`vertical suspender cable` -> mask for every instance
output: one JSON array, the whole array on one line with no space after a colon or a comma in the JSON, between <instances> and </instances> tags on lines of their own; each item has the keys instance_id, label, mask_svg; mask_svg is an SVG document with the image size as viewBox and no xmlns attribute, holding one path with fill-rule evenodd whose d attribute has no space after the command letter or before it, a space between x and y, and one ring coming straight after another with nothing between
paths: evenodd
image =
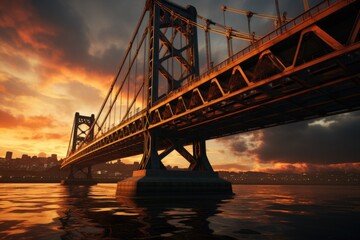
<instances>
[{"instance_id":1,"label":"vertical suspender cable","mask_svg":"<svg viewBox=\"0 0 360 240\"><path fill-rule=\"evenodd\" d=\"M308 0L303 0L304 10L305 11L309 10L309 7Z\"/></svg>"},{"instance_id":2,"label":"vertical suspender cable","mask_svg":"<svg viewBox=\"0 0 360 240\"><path fill-rule=\"evenodd\" d=\"M114 105L114 109L113 107L114 111L114 115L113 113L114 117L114 123L113 123L116 127L116 109L117 105L116 107L117 98L113 100L115 101Z\"/></svg>"},{"instance_id":3,"label":"vertical suspender cable","mask_svg":"<svg viewBox=\"0 0 360 240\"><path fill-rule=\"evenodd\" d=\"M115 95L116 99L117 98L119 94L123 88L123 87L126 83L125 82L126 78L128 77L130 73L135 60L138 54L140 49L138 47L135 52L135 55L133 59L132 59L128 69L124 77L124 81L121 82L121 85ZM148 32L146 31L150 28L148 27L146 27L144 32L140 42L141 42L140 44L141 46L144 40L147 35ZM102 127L105 123L105 121L104 121L99 125L101 130ZM106 115L105 118L109 115L109 111L104 115ZM128 58L131 59L131 58L132 57ZM127 114L125 115L126 117L127 115ZM128 111L126 112L128 113ZM149 26L149 23L148 24Z\"/></svg>"},{"instance_id":4,"label":"vertical suspender cable","mask_svg":"<svg viewBox=\"0 0 360 240\"><path fill-rule=\"evenodd\" d=\"M121 63L117 73L110 87L110 89L102 104L94 122L90 128L89 131L89 133L95 128L95 124L96 125L100 126L97 123L103 110L110 95L116 83L126 61L126 59L132 47L132 44L139 30L143 20L146 14L147 10L147 6L145 6L142 13L140 18L135 29L136 29L131 39L128 47L124 57ZM84 141L84 143L89 136L89 134L88 134L87 134ZM78 147L81 147L82 143L81 145ZM100 128L98 131L101 130Z\"/></svg>"},{"instance_id":5,"label":"vertical suspender cable","mask_svg":"<svg viewBox=\"0 0 360 240\"><path fill-rule=\"evenodd\" d=\"M134 89L134 95L135 97L137 90L136 92L137 80L137 73L138 63L138 59L136 56L135 69L135 74ZM133 113L135 116L136 112L136 101L135 99L134 106L134 111ZM137 48L139 48L139 44L138 37L137 38Z\"/></svg>"},{"instance_id":6,"label":"vertical suspender cable","mask_svg":"<svg viewBox=\"0 0 360 240\"><path fill-rule=\"evenodd\" d=\"M173 78L173 80L174 81L176 81L175 80L174 75L174 38L175 40L174 33L174 28L173 17L171 19L171 23L172 37L171 52L172 58L171 58L172 60L171 65L172 63L171 69L172 67L172 75L171 75ZM174 89L175 82L174 83L173 81L173 87L173 89L170 90L174 90Z\"/></svg>"},{"instance_id":7,"label":"vertical suspender cable","mask_svg":"<svg viewBox=\"0 0 360 240\"><path fill-rule=\"evenodd\" d=\"M182 43L183 35L184 34L181 30L180 32L180 49L182 49L183 45ZM181 75L180 75L182 79L183 75L183 66L181 63L180 66L181 72L180 70ZM182 52L181 55L183 58Z\"/></svg>"},{"instance_id":8,"label":"vertical suspender cable","mask_svg":"<svg viewBox=\"0 0 360 240\"><path fill-rule=\"evenodd\" d=\"M210 38L209 33L210 35L209 30L210 20L206 20L206 26L204 31L205 33L205 39L206 49L206 53L207 67L209 71L211 67L211 60L210 43Z\"/></svg>"},{"instance_id":9,"label":"vertical suspender cable","mask_svg":"<svg viewBox=\"0 0 360 240\"><path fill-rule=\"evenodd\" d=\"M277 13L277 16L280 28L280 33L282 33L282 24L280 12L278 0L275 0L276 9Z\"/></svg>"},{"instance_id":10,"label":"vertical suspender cable","mask_svg":"<svg viewBox=\"0 0 360 240\"><path fill-rule=\"evenodd\" d=\"M226 26L225 13L225 7L223 10L223 25Z\"/></svg>"},{"instance_id":11,"label":"vertical suspender cable","mask_svg":"<svg viewBox=\"0 0 360 240\"><path fill-rule=\"evenodd\" d=\"M109 106L110 114L109 112L108 121L109 119L108 124L108 129L112 128L111 127L111 116L112 108L111 110L112 106L112 92L109 99L110 106L109 104Z\"/></svg>"},{"instance_id":12,"label":"vertical suspender cable","mask_svg":"<svg viewBox=\"0 0 360 240\"><path fill-rule=\"evenodd\" d=\"M131 51L129 54L129 65L130 73L128 75L127 82L128 80L127 95L127 108L125 109L128 109L129 105L129 101L130 95L129 97L130 91L130 84L131 68L131 59L132 61L131 56Z\"/></svg>"},{"instance_id":13,"label":"vertical suspender cable","mask_svg":"<svg viewBox=\"0 0 360 240\"><path fill-rule=\"evenodd\" d=\"M143 84L145 84L146 80L146 63L147 55L146 57L147 45L147 38L145 38L144 46L144 50L143 65ZM145 99L145 88L143 88L142 97L142 110L144 109Z\"/></svg>"},{"instance_id":14,"label":"vertical suspender cable","mask_svg":"<svg viewBox=\"0 0 360 240\"><path fill-rule=\"evenodd\" d=\"M120 95L120 105L119 116L120 116L119 120L120 122L122 118L121 113L122 115L122 94L123 96L122 92L123 93L121 90Z\"/></svg>"}]
</instances>

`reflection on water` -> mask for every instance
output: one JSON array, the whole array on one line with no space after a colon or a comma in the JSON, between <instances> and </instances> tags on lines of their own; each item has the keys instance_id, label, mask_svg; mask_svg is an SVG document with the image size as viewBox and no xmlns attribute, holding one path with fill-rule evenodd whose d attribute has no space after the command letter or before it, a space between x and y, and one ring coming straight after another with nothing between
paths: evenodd
<instances>
[{"instance_id":1,"label":"reflection on water","mask_svg":"<svg viewBox=\"0 0 360 240\"><path fill-rule=\"evenodd\" d=\"M101 184L89 187L74 186L68 187L57 184L0 184L0 239L147 239L151 238L160 239L314 239L357 239L360 234L360 186L258 186L254 185L244 186L232 186L236 194L233 198L223 199L219 198L167 199L142 199L135 200L115 198L116 184Z\"/></svg>"}]
</instances>

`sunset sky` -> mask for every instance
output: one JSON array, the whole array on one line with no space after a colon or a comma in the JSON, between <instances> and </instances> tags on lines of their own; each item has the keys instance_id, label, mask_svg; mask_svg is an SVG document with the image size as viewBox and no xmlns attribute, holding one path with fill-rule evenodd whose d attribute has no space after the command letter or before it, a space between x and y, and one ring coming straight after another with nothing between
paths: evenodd
<instances>
[{"instance_id":1,"label":"sunset sky","mask_svg":"<svg viewBox=\"0 0 360 240\"><path fill-rule=\"evenodd\" d=\"M56 0L38 1L0 0L0 157L4 157L6 151L14 151L14 157L19 157L23 154L36 155L43 152L49 155L55 153L61 158L66 155L74 113L79 112L83 115L97 113L118 67L146 0ZM215 170L254 171L276 172L280 171L299 172L318 171L330 169L360 170L360 111L326 118L292 124L228 137L207 142L209 159ZM191 4L197 8L199 14L223 24L223 13L220 9L221 5L275 15L274 0L223 0L173 0L183 6ZM302 0L279 0L281 11L287 11L289 17L296 17L303 9ZM247 32L246 17L226 12L226 23L242 31ZM273 23L265 19L254 19L252 26L257 35L262 35L273 29ZM222 44L212 44L212 51L216 60L220 61L226 59L225 40ZM173 154L165 163L186 167L186 161ZM204 55L203 32L199 33L200 60ZM248 45L248 42L234 42L234 48L238 50ZM138 157L123 160L126 162L139 161ZM319 1L309 1L311 7Z\"/></svg>"}]
</instances>

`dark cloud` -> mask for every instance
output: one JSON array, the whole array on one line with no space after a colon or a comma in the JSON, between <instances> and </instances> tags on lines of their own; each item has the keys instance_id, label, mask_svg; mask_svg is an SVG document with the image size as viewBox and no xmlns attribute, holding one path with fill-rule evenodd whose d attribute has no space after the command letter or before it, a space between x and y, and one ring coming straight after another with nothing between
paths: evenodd
<instances>
[{"instance_id":1,"label":"dark cloud","mask_svg":"<svg viewBox=\"0 0 360 240\"><path fill-rule=\"evenodd\" d=\"M241 136L243 135L234 135L236 136L232 136L224 138L218 141L221 141L227 144L236 155L240 155L242 153L246 151L248 151L246 140Z\"/></svg>"},{"instance_id":2,"label":"dark cloud","mask_svg":"<svg viewBox=\"0 0 360 240\"><path fill-rule=\"evenodd\" d=\"M33 5L41 22L45 22L55 30L56 34L55 36L49 35L38 35L37 40L45 44L61 51L60 62L66 66L70 67L73 66L80 66L90 70L96 70L100 72L105 72L102 63L106 62L107 65L112 65L113 72L115 67L113 63L112 58L108 59L90 55L89 52L90 47L89 30L81 18L73 8L65 1L33 1Z\"/></svg>"},{"instance_id":3,"label":"dark cloud","mask_svg":"<svg viewBox=\"0 0 360 240\"><path fill-rule=\"evenodd\" d=\"M245 155L253 156L255 161L262 163L283 163L282 168L272 170L279 171L294 172L295 169L302 170L297 166L290 165L296 163L302 163L301 168L306 168L305 171L318 171L323 166L335 165L349 163L360 163L360 111L344 114L309 121L305 121L261 130L250 133L240 134L218 139L226 145L234 155L241 157ZM270 171L271 167L266 170ZM342 168L340 165L337 167Z\"/></svg>"},{"instance_id":4,"label":"dark cloud","mask_svg":"<svg viewBox=\"0 0 360 240\"><path fill-rule=\"evenodd\" d=\"M88 27L78 13L71 5L71 1L44 1L38 0L28 1L16 0L14 1L5 1L3 7L0 7L0 11L2 15L0 19L0 41L7 47L37 55L45 61L43 68L51 68L47 70L43 69L42 73L50 72L54 72L53 66L85 69L90 72L96 72L102 74L114 74L127 45L118 48L111 44L101 55L90 55L91 40ZM2 60L8 62L14 62L19 67L23 66L23 70L28 69L29 65L24 59L20 61L13 56L1 54ZM118 32L122 32L120 27L119 29L112 28L107 30L109 35L111 30L114 36ZM121 35L118 34L118 39L123 36L126 40L130 38L128 33ZM52 63L48 67L45 63ZM115 42L116 38L112 40Z\"/></svg>"},{"instance_id":5,"label":"dark cloud","mask_svg":"<svg viewBox=\"0 0 360 240\"><path fill-rule=\"evenodd\" d=\"M125 1L108 0L98 1L83 0L71 1L54 0L50 1L36 0L29 1L21 0L3 0L0 8L1 16L0 21L8 23L0 25L0 39L10 45L16 44L30 51L35 47L38 54L48 59L56 59L61 66L82 67L89 70L110 74L114 74L126 48L145 3L145 0ZM261 13L275 14L275 5L265 0L263 4L255 4L251 2L216 1L202 0L197 1L179 0L173 0L178 4L184 6L191 4L197 8L198 13L219 23L223 23L223 13L219 8L224 5L244 10L256 10ZM221 45L216 39L216 35L212 33L213 43L213 60L218 63L227 57L226 45L226 38L222 36ZM248 31L246 17L231 13L226 13L226 19L227 24L244 32ZM280 1L281 10L287 10L290 16L296 16L301 10L301 3L294 3L288 0ZM267 32L273 28L273 23L253 17L253 30L260 29ZM102 52L95 55L89 54L91 46L95 42L102 44L111 42L115 45L109 44ZM203 31L199 30L199 48L204 50L204 36ZM239 50L247 45L247 42L234 42L234 49ZM205 64L204 54L200 54L201 62ZM27 37L24 40L24 32ZM217 50L221 47L221 53Z\"/></svg>"},{"instance_id":6,"label":"dark cloud","mask_svg":"<svg viewBox=\"0 0 360 240\"><path fill-rule=\"evenodd\" d=\"M326 123L331 123L327 128L318 124L309 126L312 121L303 122L267 129L263 131L263 142L260 148L256 150L261 162L273 162L294 163L301 162L305 163L328 164L360 162L360 111L349 114L334 116L326 118Z\"/></svg>"},{"instance_id":7,"label":"dark cloud","mask_svg":"<svg viewBox=\"0 0 360 240\"><path fill-rule=\"evenodd\" d=\"M218 141L225 143L235 155L242 156L245 154L253 155L253 151L257 148L262 138L262 132L260 131L254 131L254 132L235 135L230 136L218 139Z\"/></svg>"}]
</instances>

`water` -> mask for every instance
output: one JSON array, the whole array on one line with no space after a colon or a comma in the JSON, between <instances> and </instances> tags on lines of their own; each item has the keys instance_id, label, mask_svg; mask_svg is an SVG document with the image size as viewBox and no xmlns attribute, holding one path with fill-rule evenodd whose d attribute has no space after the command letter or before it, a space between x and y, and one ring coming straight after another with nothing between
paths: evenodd
<instances>
[{"instance_id":1,"label":"water","mask_svg":"<svg viewBox=\"0 0 360 240\"><path fill-rule=\"evenodd\" d=\"M232 199L188 199L176 200L172 199L135 201L114 199L116 184L101 184L90 187L68 187L57 184L0 184L0 239L108 239L263 239L359 239L360 233L360 186L282 186L234 185L233 189L236 194Z\"/></svg>"}]
</instances>

